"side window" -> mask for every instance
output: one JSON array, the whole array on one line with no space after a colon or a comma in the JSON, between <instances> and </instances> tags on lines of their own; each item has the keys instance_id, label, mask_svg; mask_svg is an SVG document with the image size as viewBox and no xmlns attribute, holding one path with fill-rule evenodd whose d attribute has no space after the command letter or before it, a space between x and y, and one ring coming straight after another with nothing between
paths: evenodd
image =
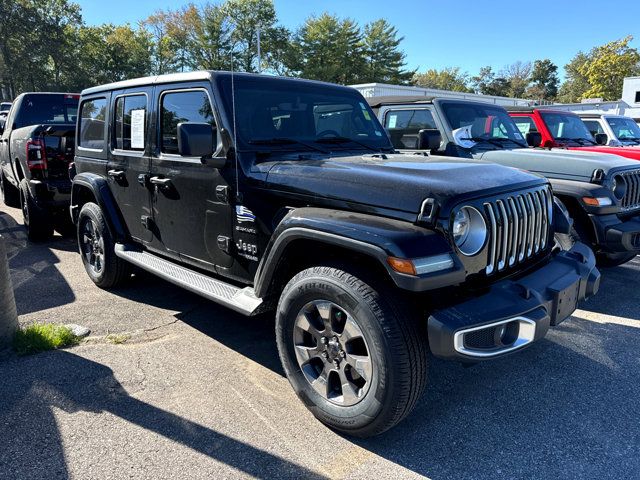
<instances>
[{"instance_id":1,"label":"side window","mask_svg":"<svg viewBox=\"0 0 640 480\"><path fill-rule=\"evenodd\" d=\"M139 151L143 151L145 147L145 126L147 103L147 97L144 95L132 95L132 96L117 97L115 106L114 127L114 148L122 150Z\"/></svg>"},{"instance_id":2,"label":"side window","mask_svg":"<svg viewBox=\"0 0 640 480\"><path fill-rule=\"evenodd\" d=\"M206 92L202 90L191 91L173 92L164 94L161 98L160 126L161 130L161 150L163 153L178 154L177 127L179 123L193 122L196 123L206 123L215 126L212 107L208 96Z\"/></svg>"},{"instance_id":3,"label":"side window","mask_svg":"<svg viewBox=\"0 0 640 480\"><path fill-rule=\"evenodd\" d=\"M106 117L106 98L99 98L82 102L81 113L79 139L79 146L90 149L103 150L104 144L106 125L105 121Z\"/></svg>"},{"instance_id":4,"label":"side window","mask_svg":"<svg viewBox=\"0 0 640 480\"><path fill-rule=\"evenodd\" d=\"M591 134L595 136L596 134L605 133L602 127L598 121L596 120L584 120L584 122Z\"/></svg>"},{"instance_id":5,"label":"side window","mask_svg":"<svg viewBox=\"0 0 640 480\"><path fill-rule=\"evenodd\" d=\"M523 117L517 116L519 117L512 117L518 129L522 135L526 137L529 132L537 132L538 130L533 119L530 117Z\"/></svg>"},{"instance_id":6,"label":"side window","mask_svg":"<svg viewBox=\"0 0 640 480\"><path fill-rule=\"evenodd\" d=\"M418 145L418 132L423 129L437 129L433 116L430 110L422 108L423 109L415 109L391 110L386 113L384 126L388 132L394 147L400 149L416 149Z\"/></svg>"}]
</instances>

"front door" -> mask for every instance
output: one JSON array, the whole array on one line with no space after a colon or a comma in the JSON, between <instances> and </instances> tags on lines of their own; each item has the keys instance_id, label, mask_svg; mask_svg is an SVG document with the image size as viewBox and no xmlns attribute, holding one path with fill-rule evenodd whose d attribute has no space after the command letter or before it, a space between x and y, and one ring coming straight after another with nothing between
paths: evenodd
<instances>
[{"instance_id":1,"label":"front door","mask_svg":"<svg viewBox=\"0 0 640 480\"><path fill-rule=\"evenodd\" d=\"M151 163L150 184L152 195L153 218L156 230L154 248L160 247L170 256L178 256L183 260L211 270L215 266L229 268L233 262L230 249L232 226L232 206L233 198L230 186L224 176L224 171L203 164L200 158L181 156L178 151L177 124L187 122L208 123L216 127L212 104L206 85L177 90L169 86L158 87L155 96L158 107L158 143Z\"/></svg>"},{"instance_id":2,"label":"front door","mask_svg":"<svg viewBox=\"0 0 640 480\"><path fill-rule=\"evenodd\" d=\"M128 231L133 239L144 244L152 239L152 232L150 228L151 209L150 211L151 194L145 180L149 173L150 163L150 142L147 141L149 128L150 106L152 88L141 88L130 91L121 91L113 93L111 104L110 154L107 169L109 185L124 218Z\"/></svg>"}]
</instances>

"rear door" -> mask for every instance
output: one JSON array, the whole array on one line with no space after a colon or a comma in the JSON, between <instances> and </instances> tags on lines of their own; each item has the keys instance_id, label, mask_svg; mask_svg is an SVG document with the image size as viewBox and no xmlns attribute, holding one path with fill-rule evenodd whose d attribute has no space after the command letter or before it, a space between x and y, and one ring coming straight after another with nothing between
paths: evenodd
<instances>
[{"instance_id":1,"label":"rear door","mask_svg":"<svg viewBox=\"0 0 640 480\"><path fill-rule=\"evenodd\" d=\"M206 84L198 84L187 89L169 85L157 85L154 102L158 111L156 136L158 144L155 148L151 163L151 184L153 216L157 231L153 246L160 246L168 254L203 268L213 270L215 266L229 268L233 262L229 245L232 232L232 206L233 196L230 185L229 171L223 168L219 170L203 164L200 158L179 156L177 138L177 125L185 122L208 123L216 127L213 99ZM221 152L222 144L218 142L217 150Z\"/></svg>"},{"instance_id":2,"label":"rear door","mask_svg":"<svg viewBox=\"0 0 640 480\"><path fill-rule=\"evenodd\" d=\"M111 107L110 149L106 172L110 188L121 211L131 237L138 242L145 243L152 239L151 208L151 193L147 182L150 166L149 126L151 114L150 104L152 97L152 87L115 92L112 96Z\"/></svg>"}]
</instances>

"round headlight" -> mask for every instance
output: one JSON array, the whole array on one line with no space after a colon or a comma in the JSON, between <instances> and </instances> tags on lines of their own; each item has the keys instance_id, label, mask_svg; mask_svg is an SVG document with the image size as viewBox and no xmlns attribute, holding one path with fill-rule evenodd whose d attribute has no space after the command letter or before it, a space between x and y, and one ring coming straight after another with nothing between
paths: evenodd
<instances>
[{"instance_id":1,"label":"round headlight","mask_svg":"<svg viewBox=\"0 0 640 480\"><path fill-rule=\"evenodd\" d=\"M455 215L452 222L452 232L454 241L460 252L467 256L471 256L477 254L484 246L487 236L487 227L483 216L478 210L472 207L467 206L460 209Z\"/></svg>"},{"instance_id":2,"label":"round headlight","mask_svg":"<svg viewBox=\"0 0 640 480\"><path fill-rule=\"evenodd\" d=\"M621 175L615 175L613 178L612 189L615 197L619 200L623 199L626 194L627 187L626 183L624 179Z\"/></svg>"}]
</instances>

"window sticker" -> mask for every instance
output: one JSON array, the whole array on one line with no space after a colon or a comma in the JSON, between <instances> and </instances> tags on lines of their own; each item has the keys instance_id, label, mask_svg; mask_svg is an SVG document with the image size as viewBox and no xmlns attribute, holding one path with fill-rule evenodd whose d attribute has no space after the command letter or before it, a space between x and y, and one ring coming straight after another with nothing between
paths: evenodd
<instances>
[{"instance_id":1,"label":"window sticker","mask_svg":"<svg viewBox=\"0 0 640 480\"><path fill-rule=\"evenodd\" d=\"M144 149L145 143L144 133L145 113L145 109L140 109L136 110L131 110L131 149Z\"/></svg>"},{"instance_id":2,"label":"window sticker","mask_svg":"<svg viewBox=\"0 0 640 480\"><path fill-rule=\"evenodd\" d=\"M389 116L389 123L388 128L396 128L397 120L397 115L394 114Z\"/></svg>"}]
</instances>

